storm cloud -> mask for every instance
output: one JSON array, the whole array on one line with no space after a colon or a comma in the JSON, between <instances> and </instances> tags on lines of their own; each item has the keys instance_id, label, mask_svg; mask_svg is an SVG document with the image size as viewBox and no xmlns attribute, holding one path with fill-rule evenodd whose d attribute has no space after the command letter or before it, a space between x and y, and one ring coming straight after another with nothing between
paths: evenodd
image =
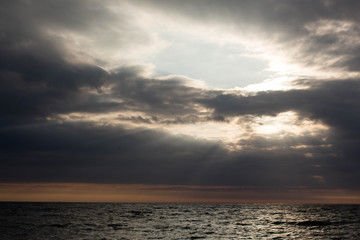
<instances>
[{"instance_id":1,"label":"storm cloud","mask_svg":"<svg viewBox=\"0 0 360 240\"><path fill-rule=\"evenodd\" d=\"M116 3L109 1L100 4L93 1L4 1L0 4L0 144L0 182L71 182L94 183L158 184L245 186L270 188L295 187L360 189L360 148L360 122L359 37L358 17L359 1L317 1L136 1ZM147 13L151 13L153 18L173 19L207 27L228 26L232 35L257 34L275 49L291 53L289 59L304 67L310 66L332 74L328 78L310 77L306 72L292 81L293 89L250 91L243 89L221 89L207 87L205 83L183 75L158 75L151 71L151 63L140 61L142 55L155 54L163 47L160 33L153 33L141 24ZM301 130L280 129L282 125L276 126L268 133L255 130L278 121ZM230 140L220 133L228 127L239 130ZM220 137L209 138L212 129L218 127Z\"/></svg>"}]
</instances>

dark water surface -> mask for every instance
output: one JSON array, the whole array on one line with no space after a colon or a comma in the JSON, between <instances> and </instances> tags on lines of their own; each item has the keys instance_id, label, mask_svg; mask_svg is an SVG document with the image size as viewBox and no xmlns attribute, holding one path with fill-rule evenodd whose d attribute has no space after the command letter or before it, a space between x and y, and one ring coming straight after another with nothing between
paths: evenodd
<instances>
[{"instance_id":1,"label":"dark water surface","mask_svg":"<svg viewBox=\"0 0 360 240\"><path fill-rule=\"evenodd\" d=\"M112 203L0 203L0 239L34 239L38 240L47 239L195 239L360 239L360 205L305 205L283 204L134 204Z\"/></svg>"}]
</instances>

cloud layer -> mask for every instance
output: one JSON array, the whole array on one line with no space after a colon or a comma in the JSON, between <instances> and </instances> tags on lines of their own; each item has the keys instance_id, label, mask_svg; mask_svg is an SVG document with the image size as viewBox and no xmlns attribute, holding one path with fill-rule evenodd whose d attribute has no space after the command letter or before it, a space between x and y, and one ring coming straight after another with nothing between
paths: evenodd
<instances>
[{"instance_id":1,"label":"cloud layer","mask_svg":"<svg viewBox=\"0 0 360 240\"><path fill-rule=\"evenodd\" d=\"M35 1L2 1L0 10L0 61L0 182L69 182L143 184L220 185L273 188L290 187L359 189L360 177L359 147L360 141L360 93L358 44L359 30L357 26L359 2L355 1L214 1L142 1L100 4L90 1ZM268 52L278 50L280 55L288 52L287 61L299 64L305 70L309 67L331 74L326 78L300 77L292 82L294 88L286 90L250 92L209 88L188 76L171 75L159 77L152 74L148 66L136 61L140 55L153 53L162 48L163 41L155 34L145 29L142 20L146 13L152 13L154 18L169 19L173 18L203 26L226 26L233 30L231 35L252 34L268 40ZM230 140L223 140L221 131L229 127L239 129ZM208 138L210 130L207 124L220 128L218 138ZM195 129L190 133L180 129Z\"/></svg>"}]
</instances>

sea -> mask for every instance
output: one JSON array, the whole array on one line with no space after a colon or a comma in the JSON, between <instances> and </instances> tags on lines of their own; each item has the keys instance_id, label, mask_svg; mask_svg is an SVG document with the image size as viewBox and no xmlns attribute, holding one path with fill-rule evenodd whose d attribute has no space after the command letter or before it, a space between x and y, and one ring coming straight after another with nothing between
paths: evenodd
<instances>
[{"instance_id":1,"label":"sea","mask_svg":"<svg viewBox=\"0 0 360 240\"><path fill-rule=\"evenodd\" d=\"M122 240L129 239L360 239L360 205L330 205L284 204L182 204L172 203L168 204L122 203L14 203L0 202L0 240L22 239L21 240L77 239Z\"/></svg>"}]
</instances>

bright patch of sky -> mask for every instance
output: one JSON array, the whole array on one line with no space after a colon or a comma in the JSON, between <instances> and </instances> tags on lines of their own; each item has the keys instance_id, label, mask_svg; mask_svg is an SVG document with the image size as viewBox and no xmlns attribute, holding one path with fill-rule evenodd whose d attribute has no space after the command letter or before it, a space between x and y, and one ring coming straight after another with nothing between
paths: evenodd
<instances>
[{"instance_id":1,"label":"bright patch of sky","mask_svg":"<svg viewBox=\"0 0 360 240\"><path fill-rule=\"evenodd\" d=\"M162 36L170 43L165 49L145 60L155 65L155 76L163 76L172 74L177 75L183 75L204 81L207 86L217 88L223 88L225 89L239 87L244 87L250 84L259 83L270 77L270 72L265 70L267 67L267 61L252 57L247 56L248 51L242 46L238 44L222 44L211 42L206 42L201 39L188 38L179 36Z\"/></svg>"}]
</instances>

